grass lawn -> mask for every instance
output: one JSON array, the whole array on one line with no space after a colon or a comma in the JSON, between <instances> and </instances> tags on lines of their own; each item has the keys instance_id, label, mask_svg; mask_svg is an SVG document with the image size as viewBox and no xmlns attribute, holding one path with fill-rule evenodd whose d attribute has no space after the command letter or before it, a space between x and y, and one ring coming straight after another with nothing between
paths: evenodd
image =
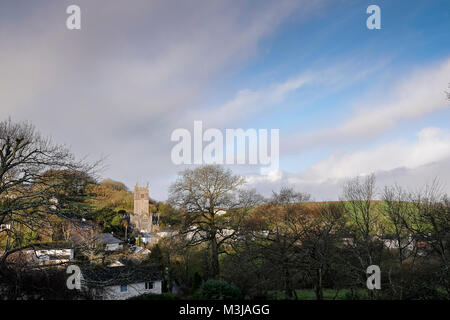
<instances>
[{"instance_id":1,"label":"grass lawn","mask_svg":"<svg viewBox=\"0 0 450 320\"><path fill-rule=\"evenodd\" d=\"M323 289L324 300L347 300L350 293L350 289L344 289L337 291L333 289ZM296 293L299 300L316 300L315 293L313 289L296 289ZM285 294L281 291L273 291L269 293L273 296L273 298L277 300L281 300L285 299ZM361 289L357 291L360 299L367 299L367 289Z\"/></svg>"}]
</instances>

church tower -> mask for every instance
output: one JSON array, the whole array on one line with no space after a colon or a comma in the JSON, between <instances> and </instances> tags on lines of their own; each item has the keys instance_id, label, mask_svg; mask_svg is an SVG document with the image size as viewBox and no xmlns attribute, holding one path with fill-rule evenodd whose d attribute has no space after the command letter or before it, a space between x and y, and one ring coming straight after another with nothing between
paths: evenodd
<instances>
[{"instance_id":1,"label":"church tower","mask_svg":"<svg viewBox=\"0 0 450 320\"><path fill-rule=\"evenodd\" d=\"M151 233L157 231L159 228L159 214L156 215L150 214L149 209L149 183L147 183L145 187L139 187L137 182L134 189L134 210L130 217L130 221L134 228L136 230L142 233Z\"/></svg>"},{"instance_id":2,"label":"church tower","mask_svg":"<svg viewBox=\"0 0 450 320\"><path fill-rule=\"evenodd\" d=\"M130 221L133 227L138 231L142 233L152 232L152 216L149 215L149 183L144 187L140 187L136 183L134 190L134 209L133 213L130 217Z\"/></svg>"},{"instance_id":3,"label":"church tower","mask_svg":"<svg viewBox=\"0 0 450 320\"><path fill-rule=\"evenodd\" d=\"M144 187L139 187L137 183L136 184L134 190L134 214L140 216L149 216L149 183Z\"/></svg>"}]
</instances>

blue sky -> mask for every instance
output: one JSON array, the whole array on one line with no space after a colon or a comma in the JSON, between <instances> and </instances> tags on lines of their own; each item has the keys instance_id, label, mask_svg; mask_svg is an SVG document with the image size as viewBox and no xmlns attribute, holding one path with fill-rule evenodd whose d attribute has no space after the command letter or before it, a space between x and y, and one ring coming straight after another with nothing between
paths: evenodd
<instances>
[{"instance_id":1,"label":"blue sky","mask_svg":"<svg viewBox=\"0 0 450 320\"><path fill-rule=\"evenodd\" d=\"M182 167L171 163L170 151L174 144L170 139L171 132L177 128L192 129L194 120L202 120L205 127L228 128L280 128L280 170L269 176L259 176L257 167L231 166L234 171L248 177L248 185L266 194L285 185L311 192L316 199L337 199L344 180L374 171L380 186L397 182L411 189L439 176L448 192L450 168L450 106L444 93L450 81L450 1L357 1L298 0L225 2L200 0L189 2L153 1L76 1L82 11L82 30L70 31L65 28L66 9L73 1L46 0L35 2L13 0L0 3L0 103L2 116L31 121L42 131L58 142L69 144L76 154L94 159L107 154L108 167L102 175L125 182L128 186L149 181L151 196L160 200L166 199L168 187ZM366 7L376 3L381 9L381 30L366 29Z\"/></svg>"},{"instance_id":2,"label":"blue sky","mask_svg":"<svg viewBox=\"0 0 450 320\"><path fill-rule=\"evenodd\" d=\"M230 82L228 89L232 92L244 87L256 90L270 83L282 82L305 70L315 70L347 64L343 71L348 70L347 76L351 77L360 69L375 67L369 74L348 85L341 88L330 86L311 86L297 90L289 95L270 112L263 112L245 124L249 127L269 127L282 128L282 132L289 132L302 128L306 131L335 125L337 121L344 121L359 101L375 96L381 96L405 74L406 78L411 69L425 67L438 61L444 61L449 58L450 48L449 32L450 28L450 1L417 1L413 3L405 1L377 1L382 13L382 30L369 30L364 26L368 16L364 9L374 1L337 1L331 5L325 6L306 21L290 21L285 23L274 36L262 42L259 47L260 55L251 61L236 74L232 75L221 83L220 90ZM392 140L414 141L416 133L424 127L436 127L448 129L450 121L450 114L447 109L427 114L417 118L398 123L390 129L360 143L352 143L335 147L313 148L298 155L286 156L282 158L282 170L298 173L306 170L309 166L336 151L340 152L357 150L363 146L375 148ZM358 66L355 71L349 64Z\"/></svg>"}]
</instances>

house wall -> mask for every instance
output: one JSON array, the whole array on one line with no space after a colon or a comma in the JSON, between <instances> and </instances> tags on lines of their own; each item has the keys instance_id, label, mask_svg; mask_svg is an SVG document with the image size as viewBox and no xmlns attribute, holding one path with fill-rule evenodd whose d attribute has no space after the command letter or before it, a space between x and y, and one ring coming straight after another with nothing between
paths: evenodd
<instances>
[{"instance_id":1,"label":"house wall","mask_svg":"<svg viewBox=\"0 0 450 320\"><path fill-rule=\"evenodd\" d=\"M107 244L105 249L107 250L105 251L113 251L118 250L123 248L122 244L116 243L112 244Z\"/></svg>"},{"instance_id":2,"label":"house wall","mask_svg":"<svg viewBox=\"0 0 450 320\"><path fill-rule=\"evenodd\" d=\"M127 285L127 292L120 292L121 286L114 286L106 287L103 296L103 300L124 300L136 296L147 293L160 294L162 293L162 281L154 281L154 288L149 290L145 290L145 282L132 284Z\"/></svg>"},{"instance_id":3,"label":"house wall","mask_svg":"<svg viewBox=\"0 0 450 320\"><path fill-rule=\"evenodd\" d=\"M155 237L151 236L152 237L141 237L142 242L146 244L148 243L150 244L159 242L157 241L159 240ZM138 237L136 237L136 242L138 239Z\"/></svg>"},{"instance_id":4,"label":"house wall","mask_svg":"<svg viewBox=\"0 0 450 320\"><path fill-rule=\"evenodd\" d=\"M398 241L397 240L385 239L384 242L384 244L387 248L392 249L398 249L399 247Z\"/></svg>"},{"instance_id":5,"label":"house wall","mask_svg":"<svg viewBox=\"0 0 450 320\"><path fill-rule=\"evenodd\" d=\"M59 256L65 256L69 255L71 257L68 259L72 260L74 256L74 250L70 248L71 249L51 249L43 250L45 249L40 250L36 250L36 254L38 257L43 256L49 255L58 257Z\"/></svg>"},{"instance_id":6,"label":"house wall","mask_svg":"<svg viewBox=\"0 0 450 320\"><path fill-rule=\"evenodd\" d=\"M0 227L0 231L6 230L10 230L11 228L11 224L1 224Z\"/></svg>"},{"instance_id":7,"label":"house wall","mask_svg":"<svg viewBox=\"0 0 450 320\"><path fill-rule=\"evenodd\" d=\"M49 249L45 250L41 249L43 250L36 250L35 252L35 256L38 260L40 264L44 265L45 264L58 264L65 263L73 259L74 257L74 249ZM33 256L34 258L34 253Z\"/></svg>"}]
</instances>

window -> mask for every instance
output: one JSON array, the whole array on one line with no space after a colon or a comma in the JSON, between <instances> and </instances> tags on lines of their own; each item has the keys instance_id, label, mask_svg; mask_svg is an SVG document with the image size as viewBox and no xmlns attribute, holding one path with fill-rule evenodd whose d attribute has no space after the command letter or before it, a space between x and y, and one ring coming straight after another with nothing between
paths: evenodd
<instances>
[{"instance_id":1,"label":"window","mask_svg":"<svg viewBox=\"0 0 450 320\"><path fill-rule=\"evenodd\" d=\"M121 285L120 288L120 292L127 292L127 285Z\"/></svg>"},{"instance_id":2,"label":"window","mask_svg":"<svg viewBox=\"0 0 450 320\"><path fill-rule=\"evenodd\" d=\"M145 282L145 290L149 290L154 288L154 282Z\"/></svg>"}]
</instances>

